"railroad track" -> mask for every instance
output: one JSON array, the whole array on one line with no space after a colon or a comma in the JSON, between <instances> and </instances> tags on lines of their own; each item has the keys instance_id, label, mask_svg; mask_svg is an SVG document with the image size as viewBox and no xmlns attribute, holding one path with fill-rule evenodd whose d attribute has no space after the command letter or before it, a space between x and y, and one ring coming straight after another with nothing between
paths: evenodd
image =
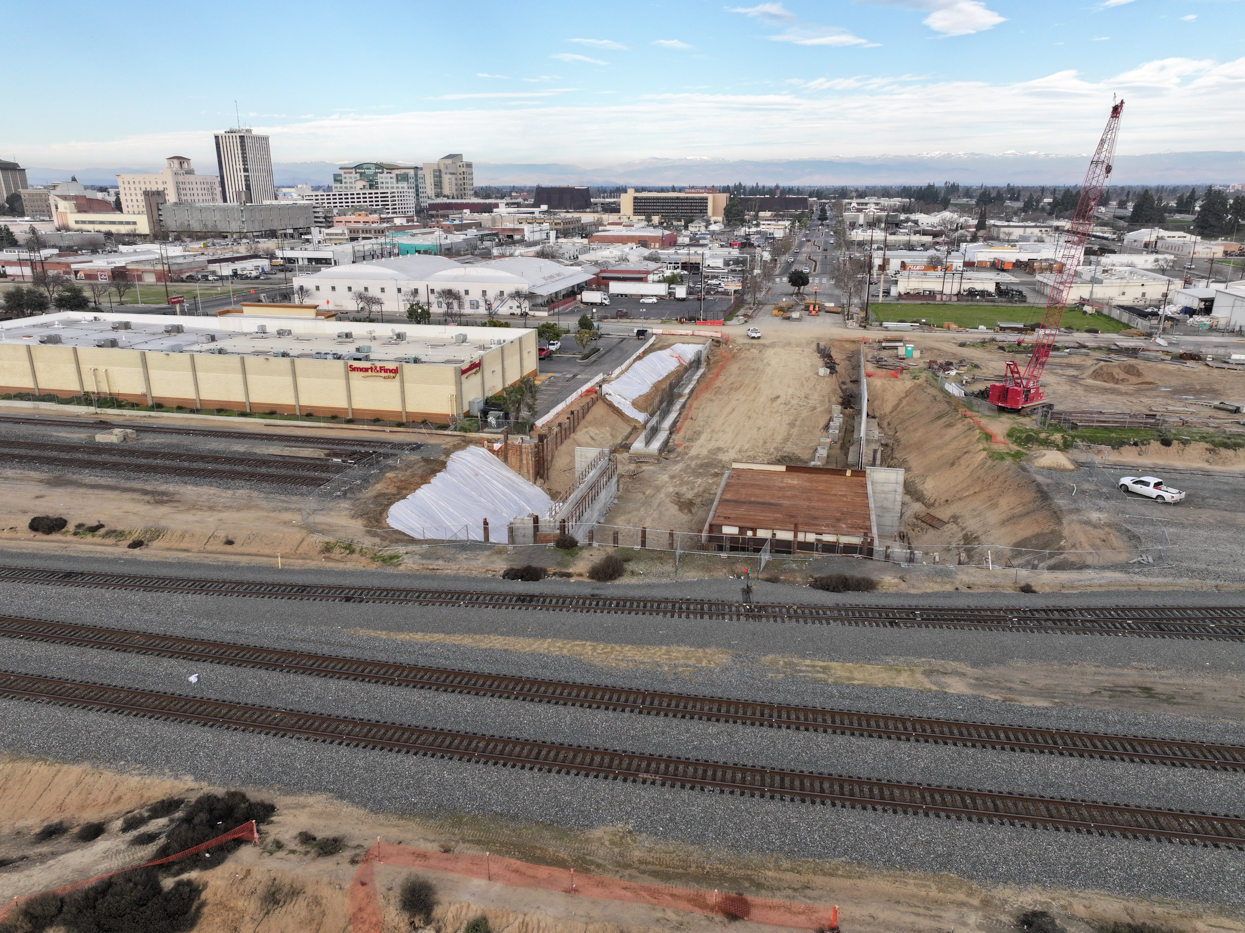
<instances>
[{"instance_id":1,"label":"railroad track","mask_svg":"<svg viewBox=\"0 0 1245 933\"><path fill-rule=\"evenodd\" d=\"M456 693L674 718L696 719L885 739L1226 770L1245 770L1245 747L1115 735L869 713L530 678L311 653L78 624L0 616L0 637L160 656L178 659Z\"/></svg>"},{"instance_id":2,"label":"railroad track","mask_svg":"<svg viewBox=\"0 0 1245 933\"><path fill-rule=\"evenodd\" d=\"M1136 807L1109 803L1030 796L954 787L942 787L628 752L340 717L0 671L0 697L155 719L372 749L632 783L660 785L745 796L1093 834L1245 849L1245 819L1228 815Z\"/></svg>"},{"instance_id":3,"label":"railroad track","mask_svg":"<svg viewBox=\"0 0 1245 933\"><path fill-rule=\"evenodd\" d=\"M0 450L0 462L23 463L72 469L87 469L110 472L156 474L168 476L233 480L251 483L261 482L274 485L308 487L317 487L332 479L331 475L308 476L193 467L135 462L127 460L114 460L98 455L92 460L58 457L32 453L19 453Z\"/></svg>"},{"instance_id":4,"label":"railroad track","mask_svg":"<svg viewBox=\"0 0 1245 933\"><path fill-rule=\"evenodd\" d=\"M952 629L1043 634L1103 635L1232 641L1245 641L1245 607L1160 607L981 609L749 604L707 600L682 600L591 594L499 593L295 582L266 582L10 567L0 567L0 581L60 586L257 598L454 607L491 611L516 610L658 616L676 619L846 625L859 627Z\"/></svg>"},{"instance_id":5,"label":"railroad track","mask_svg":"<svg viewBox=\"0 0 1245 933\"><path fill-rule=\"evenodd\" d=\"M17 452L28 451L79 455L91 458L91 462L102 456L109 460L127 460L164 462L191 465L240 467L259 471L272 470L322 475L325 479L350 468L352 462L319 458L281 458L202 454L190 452L141 448L123 449L93 445L51 444L38 441L18 441L0 438L0 452L11 449Z\"/></svg>"},{"instance_id":6,"label":"railroad track","mask_svg":"<svg viewBox=\"0 0 1245 933\"><path fill-rule=\"evenodd\" d=\"M145 433L180 435L281 443L291 446L304 446L320 448L346 446L369 450L382 450L394 448L407 448L418 440L407 443L376 441L362 434L358 439L308 435L286 435L266 429L262 431L234 431L219 429L184 427L154 423L147 421L121 424L99 420L94 421L12 416L0 416L0 423L66 427L96 431L115 428L141 429Z\"/></svg>"}]
</instances>

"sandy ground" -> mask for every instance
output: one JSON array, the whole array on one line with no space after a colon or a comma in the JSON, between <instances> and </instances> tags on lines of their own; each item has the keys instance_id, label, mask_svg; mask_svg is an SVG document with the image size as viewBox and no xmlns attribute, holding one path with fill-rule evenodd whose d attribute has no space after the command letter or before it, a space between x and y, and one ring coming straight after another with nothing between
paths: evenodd
<instances>
[{"instance_id":1,"label":"sandy ground","mask_svg":"<svg viewBox=\"0 0 1245 933\"><path fill-rule=\"evenodd\" d=\"M681 531L701 531L725 471L735 461L806 463L811 460L830 415L830 406L839 401L838 377L819 377L815 340L803 333L776 331L761 341L738 341L711 349L708 369L691 400L675 436L662 459L620 463L620 501L607 517L607 524Z\"/></svg>"},{"instance_id":2,"label":"sandy ground","mask_svg":"<svg viewBox=\"0 0 1245 933\"><path fill-rule=\"evenodd\" d=\"M216 868L188 875L206 886L197 933L344 933L350 927L346 895L358 859L376 837L434 850L491 853L550 865L575 866L608 876L840 906L843 929L863 933L927 933L931 931L1017 931L1016 916L1025 909L1048 909L1070 933L1093 933L1097 925L1119 921L1146 923L1177 933L1239 932L1245 929L1241 919L1201 907L1123 899L1093 892L979 886L947 876L873 870L841 862L731 856L650 840L622 827L600 827L573 832L541 826L458 816L435 819L367 812L326 797L289 796L249 788L247 793L275 801L279 810L262 830L260 846L244 846ZM127 846L116 825L123 814L173 793L188 797L210 789L182 777L146 775L5 756L0 765L0 855L19 859L0 870L0 898L22 895L142 861L146 850ZM494 933L616 933L653 930L697 932L721 928L721 919L532 889L510 888L443 873L427 872L439 903L431 924L436 933L457 933L473 918L484 915ZM410 929L395 908L397 892L408 870L379 866L376 877L388 932ZM32 831L56 818L74 827L92 819L108 822L108 833L85 844L68 834L40 844L31 839ZM320 858L294 839L299 831L344 838L343 851ZM761 933L768 928L740 920L731 926L741 933Z\"/></svg>"},{"instance_id":3,"label":"sandy ground","mask_svg":"<svg viewBox=\"0 0 1245 933\"><path fill-rule=\"evenodd\" d=\"M567 491L575 479L575 447L615 449L637 432L634 424L605 401L597 401L571 437L560 446L555 453L549 474L544 484L550 495L556 499Z\"/></svg>"}]
</instances>

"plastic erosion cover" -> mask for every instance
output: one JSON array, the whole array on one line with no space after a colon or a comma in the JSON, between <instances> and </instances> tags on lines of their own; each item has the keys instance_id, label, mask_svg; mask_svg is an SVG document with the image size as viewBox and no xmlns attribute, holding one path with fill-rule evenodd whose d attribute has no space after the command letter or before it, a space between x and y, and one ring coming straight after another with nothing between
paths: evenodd
<instances>
[{"instance_id":1,"label":"plastic erosion cover","mask_svg":"<svg viewBox=\"0 0 1245 933\"><path fill-rule=\"evenodd\" d=\"M602 388L603 395L616 407L626 415L643 425L649 416L633 407L632 402L652 389L655 384L680 366L692 364L704 352L705 344L677 344L669 348L654 352L638 360L614 380L605 384Z\"/></svg>"},{"instance_id":2,"label":"plastic erosion cover","mask_svg":"<svg viewBox=\"0 0 1245 933\"><path fill-rule=\"evenodd\" d=\"M546 518L552 506L552 500L543 490L528 482L482 447L470 447L451 454L445 468L428 483L391 507L387 516L390 526L418 538L483 540L483 519L488 519L491 540L505 540L505 529L512 520L534 514Z\"/></svg>"}]
</instances>

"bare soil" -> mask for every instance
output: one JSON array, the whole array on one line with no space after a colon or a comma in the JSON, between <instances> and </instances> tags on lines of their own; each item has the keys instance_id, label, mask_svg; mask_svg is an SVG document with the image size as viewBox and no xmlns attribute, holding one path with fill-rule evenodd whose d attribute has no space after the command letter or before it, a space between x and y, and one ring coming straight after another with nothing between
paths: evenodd
<instances>
[{"instance_id":1,"label":"bare soil","mask_svg":"<svg viewBox=\"0 0 1245 933\"><path fill-rule=\"evenodd\" d=\"M607 518L607 524L679 531L701 531L723 476L732 462L810 462L830 415L830 406L839 401L838 378L817 376L820 361L815 351L815 340L798 332L780 333L761 341L736 342L711 349L707 370L692 397L668 449L661 459L630 462L621 457L619 501Z\"/></svg>"},{"instance_id":2,"label":"bare soil","mask_svg":"<svg viewBox=\"0 0 1245 933\"><path fill-rule=\"evenodd\" d=\"M469 439L451 437L441 447L440 456L433 458L412 457L400 461L395 469L386 474L351 504L350 517L361 526L378 533L378 538L390 544L411 540L408 535L391 528L386 519L391 505L405 498L430 481L444 468L451 454L469 445Z\"/></svg>"},{"instance_id":3,"label":"bare soil","mask_svg":"<svg viewBox=\"0 0 1245 933\"><path fill-rule=\"evenodd\" d=\"M998 459L996 446L971 420L961 415L962 409L925 379L908 377L869 379L870 408L885 433L885 465L905 468L905 504L902 524L913 544L980 544L1040 549L1128 548L1130 542L1107 523L1077 521L1064 516L1035 480L1009 459ZM919 518L927 511L948 524L936 529Z\"/></svg>"},{"instance_id":4,"label":"bare soil","mask_svg":"<svg viewBox=\"0 0 1245 933\"><path fill-rule=\"evenodd\" d=\"M616 449L636 431L633 422L621 414L612 406L602 400L593 405L588 414L575 431L555 452L548 476L544 484L550 495L556 499L569 489L575 478L575 447Z\"/></svg>"},{"instance_id":5,"label":"bare soil","mask_svg":"<svg viewBox=\"0 0 1245 933\"><path fill-rule=\"evenodd\" d=\"M359 860L376 837L433 850L482 852L644 882L736 891L751 895L841 907L842 927L861 933L928 933L929 929L1019 933L1015 917L1028 908L1047 910L1071 933L1093 933L1097 925L1121 921L1150 924L1173 933L1243 933L1241 918L1206 907L1115 897L1097 892L978 885L949 876L869 869L837 861L792 860L764 855L732 856L638 835L623 825L574 830L458 815L439 819L368 812L328 797L295 796L248 788L247 792L275 802L279 808L256 846L244 846L216 867L188 873L204 886L204 908L195 933L345 933L349 928L347 891ZM27 856L0 870L0 899L8 899L141 862L147 850L128 846L117 825L125 813L173 793L190 797L212 789L188 778L113 771L2 755L0 773L0 856ZM421 872L434 887L438 904L431 923L432 933L460 933L469 921L484 915L494 933L613 933L675 930L698 933L721 929L722 919L535 889L507 887L444 873ZM395 903L407 870L380 865L375 873L386 933L411 929ZM108 832L90 843L79 842L70 834L35 844L30 833L52 818L76 826L90 819L108 822ZM301 830L321 837L344 836L343 850L323 857L296 841ZM738 920L732 927L742 933L762 933L769 928Z\"/></svg>"}]
</instances>

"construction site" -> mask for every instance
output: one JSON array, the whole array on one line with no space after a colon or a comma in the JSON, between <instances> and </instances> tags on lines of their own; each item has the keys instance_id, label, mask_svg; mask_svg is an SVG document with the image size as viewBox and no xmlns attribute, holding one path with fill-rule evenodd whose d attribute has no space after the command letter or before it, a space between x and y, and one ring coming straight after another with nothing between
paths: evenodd
<instances>
[{"instance_id":1,"label":"construction site","mask_svg":"<svg viewBox=\"0 0 1245 933\"><path fill-rule=\"evenodd\" d=\"M536 330L422 325L366 343L313 315L289 328L274 314L229 315L196 335L138 318L23 320L6 327L0 351L0 489L0 933L197 930L201 933L616 933L813 930L823 933L1242 933L1245 929L1245 625L1239 555L1245 517L1245 340L1220 336L1159 341L1138 332L1062 328L1069 277L1057 274L1036 327L871 326L820 301L760 300L726 323L611 324L605 353L581 329L581 354L549 367ZM1122 103L1113 107L1064 242L1064 267L1076 271L1110 166ZM498 397L528 413L490 420Z\"/></svg>"}]
</instances>

